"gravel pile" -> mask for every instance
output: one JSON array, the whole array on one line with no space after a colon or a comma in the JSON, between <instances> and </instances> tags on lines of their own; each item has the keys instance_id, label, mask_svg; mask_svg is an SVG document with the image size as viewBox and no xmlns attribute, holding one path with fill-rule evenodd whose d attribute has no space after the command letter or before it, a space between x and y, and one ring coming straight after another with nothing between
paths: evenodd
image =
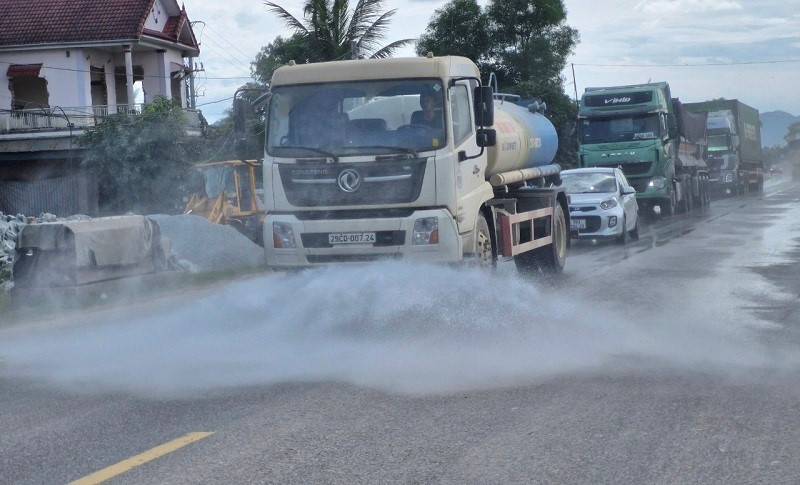
<instances>
[{"instance_id":1,"label":"gravel pile","mask_svg":"<svg viewBox=\"0 0 800 485\"><path fill-rule=\"evenodd\" d=\"M247 268L264 264L264 249L230 226L214 223L201 217L193 215L166 215L158 214L146 216L158 224L162 235L170 239L172 251L182 268L192 271L211 271Z\"/></svg>"},{"instance_id":2,"label":"gravel pile","mask_svg":"<svg viewBox=\"0 0 800 485\"><path fill-rule=\"evenodd\" d=\"M18 234L27 222L26 218L21 215L13 216L4 214L0 211L0 291L9 291L14 283L10 282L12 271Z\"/></svg>"}]
</instances>

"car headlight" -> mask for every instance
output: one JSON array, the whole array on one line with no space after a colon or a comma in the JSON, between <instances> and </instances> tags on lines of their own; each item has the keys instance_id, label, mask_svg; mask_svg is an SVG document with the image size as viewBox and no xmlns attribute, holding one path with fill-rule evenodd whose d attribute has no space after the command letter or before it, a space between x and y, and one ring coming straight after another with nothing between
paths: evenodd
<instances>
[{"instance_id":1,"label":"car headlight","mask_svg":"<svg viewBox=\"0 0 800 485\"><path fill-rule=\"evenodd\" d=\"M617 218L616 216L613 216L609 217L608 227L611 228L615 227L617 224Z\"/></svg>"},{"instance_id":2,"label":"car headlight","mask_svg":"<svg viewBox=\"0 0 800 485\"><path fill-rule=\"evenodd\" d=\"M617 202L615 198L608 198L600 203L600 207L605 210L607 210L613 208L617 206Z\"/></svg>"},{"instance_id":3,"label":"car headlight","mask_svg":"<svg viewBox=\"0 0 800 485\"><path fill-rule=\"evenodd\" d=\"M439 240L438 231L438 217L428 217L415 220L412 237L412 245L421 245L438 244Z\"/></svg>"},{"instance_id":4,"label":"car headlight","mask_svg":"<svg viewBox=\"0 0 800 485\"><path fill-rule=\"evenodd\" d=\"M731 172L729 172L725 174L725 182L728 183L732 182L733 180L733 173Z\"/></svg>"},{"instance_id":5,"label":"car headlight","mask_svg":"<svg viewBox=\"0 0 800 485\"><path fill-rule=\"evenodd\" d=\"M291 224L283 222L273 222L273 240L274 248L296 248L295 238Z\"/></svg>"},{"instance_id":6,"label":"car headlight","mask_svg":"<svg viewBox=\"0 0 800 485\"><path fill-rule=\"evenodd\" d=\"M649 181L648 186L659 190L664 189L666 185L666 179L664 178L658 177L660 178L654 178Z\"/></svg>"}]
</instances>

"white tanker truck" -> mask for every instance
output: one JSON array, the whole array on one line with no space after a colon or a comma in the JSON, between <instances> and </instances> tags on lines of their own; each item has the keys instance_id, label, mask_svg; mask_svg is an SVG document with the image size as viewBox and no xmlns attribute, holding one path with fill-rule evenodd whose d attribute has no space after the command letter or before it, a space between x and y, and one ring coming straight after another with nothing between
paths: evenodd
<instances>
[{"instance_id":1,"label":"white tanker truck","mask_svg":"<svg viewBox=\"0 0 800 485\"><path fill-rule=\"evenodd\" d=\"M513 258L519 271L560 272L564 266L568 239L569 215L567 197L556 183L560 168L552 163L557 147L557 136L551 123L533 106L528 109L494 98L490 87L481 85L478 69L468 58L430 56L417 58L355 60L283 66L273 74L268 108L264 166L267 217L264 223L266 262L269 267L298 267L329 263L400 259L429 262L471 261L481 265L495 265L498 257ZM235 100L234 112L241 117L243 101Z\"/></svg>"}]
</instances>

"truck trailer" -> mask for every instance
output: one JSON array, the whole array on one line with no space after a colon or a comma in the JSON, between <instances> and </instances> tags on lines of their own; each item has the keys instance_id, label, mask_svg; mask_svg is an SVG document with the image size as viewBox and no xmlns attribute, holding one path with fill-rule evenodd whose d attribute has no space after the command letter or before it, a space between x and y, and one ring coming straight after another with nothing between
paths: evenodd
<instances>
[{"instance_id":1,"label":"truck trailer","mask_svg":"<svg viewBox=\"0 0 800 485\"><path fill-rule=\"evenodd\" d=\"M737 100L719 99L695 103L687 103L683 105L692 112L708 112L708 150L707 163L709 167L711 188L716 192L734 195L763 190L763 160L761 148L761 137L759 113L757 109L751 107Z\"/></svg>"},{"instance_id":2,"label":"truck trailer","mask_svg":"<svg viewBox=\"0 0 800 485\"><path fill-rule=\"evenodd\" d=\"M657 214L672 215L678 210L689 211L696 207L704 207L710 203L708 187L708 170L704 159L706 146L706 117L704 113L692 113L685 109L677 98L672 98L668 82L660 82L637 85L587 88L581 98L578 117L579 137L579 167L620 167L635 190L640 206Z\"/></svg>"},{"instance_id":3,"label":"truck trailer","mask_svg":"<svg viewBox=\"0 0 800 485\"><path fill-rule=\"evenodd\" d=\"M463 57L428 57L354 60L283 66L275 71L270 84L264 162L264 181L267 215L263 226L267 266L287 268L333 263L362 262L391 259L441 263L471 262L477 265L494 266L498 257L513 258L520 272L559 272L564 268L568 238L569 217L566 193L557 186L560 167L552 162L557 149L557 132L536 103L527 109L494 97L491 87L483 86L475 63Z\"/></svg>"}]
</instances>

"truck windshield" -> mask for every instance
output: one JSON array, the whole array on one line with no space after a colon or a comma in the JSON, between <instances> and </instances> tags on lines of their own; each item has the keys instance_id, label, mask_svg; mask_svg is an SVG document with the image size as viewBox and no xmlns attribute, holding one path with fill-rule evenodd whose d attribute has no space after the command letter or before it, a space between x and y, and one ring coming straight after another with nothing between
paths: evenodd
<instances>
[{"instance_id":1,"label":"truck windshield","mask_svg":"<svg viewBox=\"0 0 800 485\"><path fill-rule=\"evenodd\" d=\"M593 118L587 118L580 120L579 128L580 132L580 140L581 144L604 143L626 141L636 141L660 138L661 131L658 114L644 114L646 115Z\"/></svg>"},{"instance_id":2,"label":"truck windshield","mask_svg":"<svg viewBox=\"0 0 800 485\"><path fill-rule=\"evenodd\" d=\"M708 151L711 152L725 153L731 150L729 143L729 137L725 134L709 134L708 139Z\"/></svg>"},{"instance_id":3,"label":"truck windshield","mask_svg":"<svg viewBox=\"0 0 800 485\"><path fill-rule=\"evenodd\" d=\"M283 157L318 157L321 152L337 155L412 153L437 149L445 146L446 136L444 109L444 89L441 81L436 79L402 79L404 80L328 83L274 87L272 91L267 127L266 148L269 155Z\"/></svg>"}]
</instances>

